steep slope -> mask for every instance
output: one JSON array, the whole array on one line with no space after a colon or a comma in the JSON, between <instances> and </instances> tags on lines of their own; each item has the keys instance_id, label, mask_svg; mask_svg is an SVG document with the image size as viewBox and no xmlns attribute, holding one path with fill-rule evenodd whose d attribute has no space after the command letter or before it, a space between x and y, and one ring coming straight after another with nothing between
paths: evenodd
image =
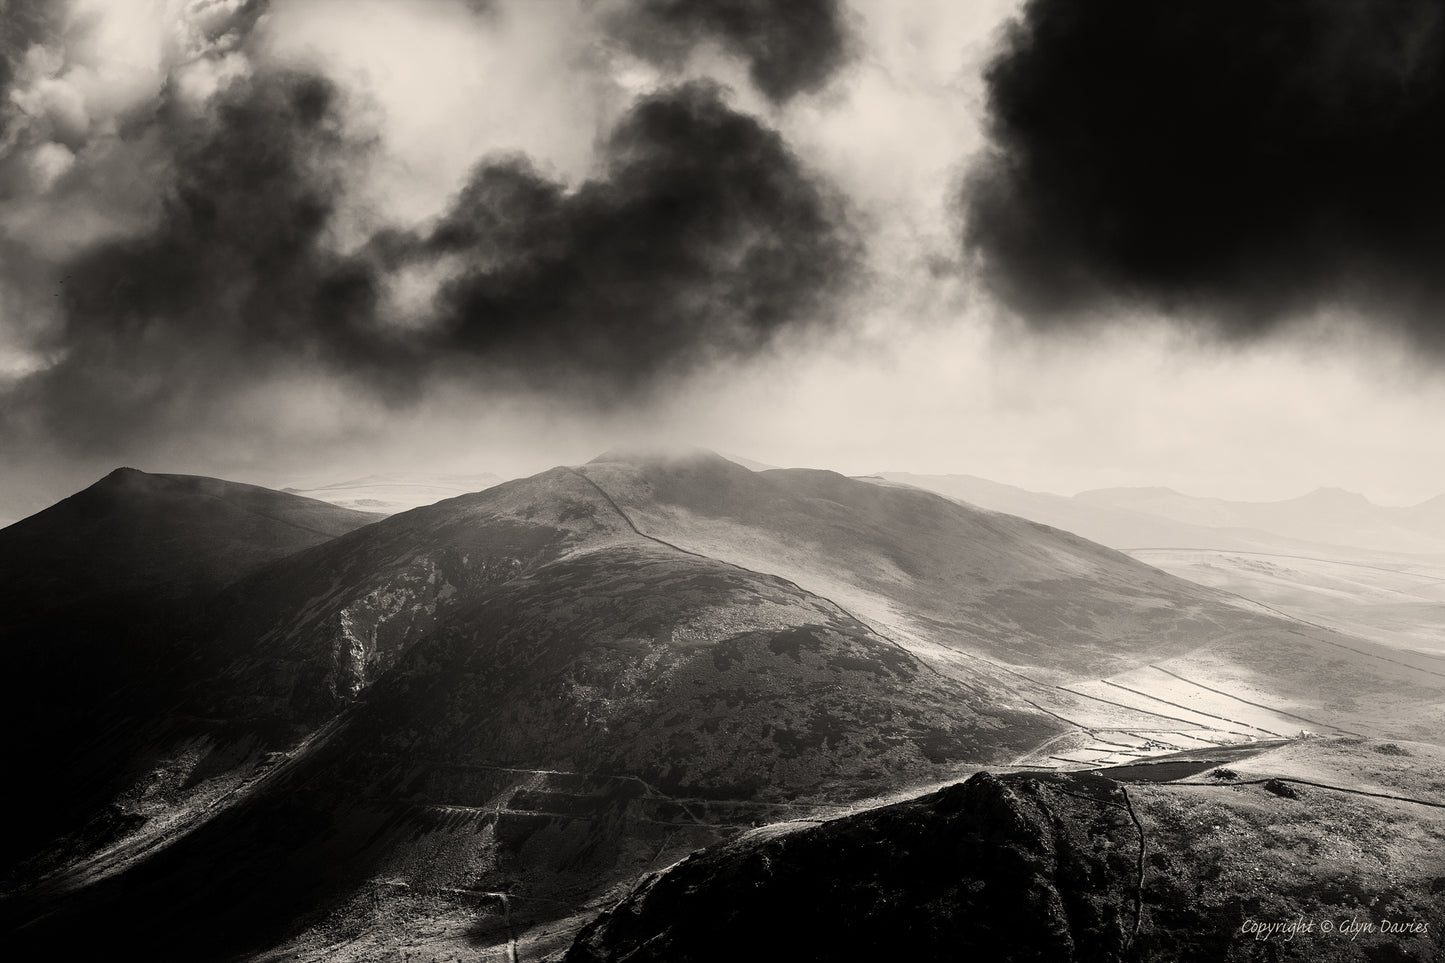
<instances>
[{"instance_id":1,"label":"steep slope","mask_svg":"<svg viewBox=\"0 0 1445 963\"><path fill-rule=\"evenodd\" d=\"M311 727L353 699L451 611L522 575L577 551L637 539L621 517L569 469L561 468L390 517L371 527L287 558L234 585L215 602L207 633L197 637L197 657L209 660L226 681L208 691L223 693L227 707L220 715L271 715ZM208 715L218 707L201 705L197 711Z\"/></svg>"},{"instance_id":2,"label":"steep slope","mask_svg":"<svg viewBox=\"0 0 1445 963\"><path fill-rule=\"evenodd\" d=\"M257 487L192 476L150 474L121 468L84 491L0 531L0 638L4 638L7 670L0 684L0 723L12 740L11 771L33 785L13 804L30 815L27 833L9 836L0 853L14 859L15 849L42 843L67 820L71 803L79 803L98 776L96 754L70 757L101 736L128 753L132 736L122 724L135 713L158 712L174 704L178 687L179 640L206 597L265 564L372 522L377 517Z\"/></svg>"}]
</instances>

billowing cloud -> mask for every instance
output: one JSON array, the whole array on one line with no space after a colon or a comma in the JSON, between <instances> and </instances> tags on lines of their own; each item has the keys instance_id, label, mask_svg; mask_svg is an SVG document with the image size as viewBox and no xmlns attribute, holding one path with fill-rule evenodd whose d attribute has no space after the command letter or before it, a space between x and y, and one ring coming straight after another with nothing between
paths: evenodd
<instances>
[{"instance_id":1,"label":"billowing cloud","mask_svg":"<svg viewBox=\"0 0 1445 963\"><path fill-rule=\"evenodd\" d=\"M1445 346L1445 180L1445 4L1438 0L1386 0L1362 5L1321 0L1255 0L1251 2L1120 0L1031 0L1006 32L987 74L991 148L973 171L961 201L966 247L993 290L1024 316L1043 326L1124 311L1159 312L1208 324L1227 335L1249 337L1323 310L1358 314L1399 327L1433 350Z\"/></svg>"},{"instance_id":2,"label":"billowing cloud","mask_svg":"<svg viewBox=\"0 0 1445 963\"><path fill-rule=\"evenodd\" d=\"M345 181L345 171L367 147L344 129L339 92L328 81L311 75L278 73L235 79L204 115L193 115L172 104L163 109L146 135L164 144L170 157L160 214L146 232L93 245L53 268L52 283L61 318L40 343L51 364L14 385L6 400L12 422L23 417L38 431L78 447L120 444L133 435L169 430L176 421L205 418L205 404L224 404L226 387L254 376L273 356L306 351L319 314L314 308L321 280L339 269L340 260L323 241Z\"/></svg>"},{"instance_id":3,"label":"billowing cloud","mask_svg":"<svg viewBox=\"0 0 1445 963\"><path fill-rule=\"evenodd\" d=\"M102 447L206 418L236 394L280 371L302 367L396 400L417 396L437 379L616 403L717 360L745 357L766 349L780 332L831 321L857 270L857 246L843 201L795 158L775 131L729 107L718 87L697 82L647 96L625 115L602 147L596 175L574 188L546 177L523 156L484 160L443 218L424 228L382 231L357 252L340 252L330 231L369 149L336 85L313 74L276 71L233 80L201 116L163 111L156 125L173 149L172 183L152 231L92 247L65 265L58 284L65 319L47 346L56 363L18 383L9 405L43 432L81 447Z\"/></svg>"},{"instance_id":4,"label":"billowing cloud","mask_svg":"<svg viewBox=\"0 0 1445 963\"><path fill-rule=\"evenodd\" d=\"M666 66L678 66L701 44L712 43L747 63L750 78L760 91L777 103L822 89L854 55L856 44L845 3L840 0L631 0L615 8L609 19L616 34L638 55Z\"/></svg>"},{"instance_id":5,"label":"billowing cloud","mask_svg":"<svg viewBox=\"0 0 1445 963\"><path fill-rule=\"evenodd\" d=\"M480 165L458 202L421 246L426 256L458 259L462 269L441 291L437 324L450 346L490 357L510 358L514 366L609 381L623 389L721 357L747 356L764 348L778 332L830 318L858 269L857 248L842 200L801 165L776 132L726 106L717 87L693 83L647 97L623 118L604 146L602 171L572 192L540 175L523 161Z\"/></svg>"}]
</instances>

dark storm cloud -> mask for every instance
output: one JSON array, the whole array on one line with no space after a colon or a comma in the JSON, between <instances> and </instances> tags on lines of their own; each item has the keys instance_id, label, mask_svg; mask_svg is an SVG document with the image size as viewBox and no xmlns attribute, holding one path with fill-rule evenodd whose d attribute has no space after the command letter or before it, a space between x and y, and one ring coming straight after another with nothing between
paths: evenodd
<instances>
[{"instance_id":1,"label":"dark storm cloud","mask_svg":"<svg viewBox=\"0 0 1445 963\"><path fill-rule=\"evenodd\" d=\"M612 18L613 30L638 55L666 65L675 65L700 43L711 41L748 63L751 78L760 91L776 102L821 89L855 54L855 40L841 0L634 0Z\"/></svg>"},{"instance_id":2,"label":"dark storm cloud","mask_svg":"<svg viewBox=\"0 0 1445 963\"><path fill-rule=\"evenodd\" d=\"M163 104L149 126L135 133L162 141L172 154L171 177L157 224L141 236L99 244L53 272L64 321L43 346L59 363L17 385L6 409L35 421L37 430L74 444L103 446L136 432L163 431L167 421L202 417L204 404L247 379L266 357L315 350L314 328L325 321L312 310L322 281L342 268L322 244L351 164L369 145L345 131L337 90L326 80L309 74L277 73L236 81L220 96L210 117L190 117L174 105Z\"/></svg>"},{"instance_id":3,"label":"dark storm cloud","mask_svg":"<svg viewBox=\"0 0 1445 963\"><path fill-rule=\"evenodd\" d=\"M1063 323L1119 307L1140 307L1211 322L1228 335L1249 336L1322 306L1344 304L1398 324L1430 347L1445 347L1445 114L1445 0L1378 0L1366 4L1319 0L1030 0L986 72L992 149L969 178L961 203L966 244L997 294L1039 324Z\"/></svg>"},{"instance_id":4,"label":"dark storm cloud","mask_svg":"<svg viewBox=\"0 0 1445 963\"><path fill-rule=\"evenodd\" d=\"M715 360L748 356L767 347L781 331L826 322L851 283L859 252L841 198L804 169L776 132L729 108L712 85L687 85L645 98L626 115L606 141L597 175L574 189L547 179L522 157L483 162L443 218L425 229L381 232L352 256L334 253L331 235L347 186L370 143L349 130L340 94L327 80L304 74L263 74L231 86L206 120L176 119L164 110L158 123L175 151L174 180L156 228L142 237L100 245L63 268L60 296L66 321L47 348L60 362L20 383L6 407L49 435L92 450L210 418L235 395L283 369L342 376L402 402L439 377L617 403ZM411 273L447 278L419 317L397 317L392 292Z\"/></svg>"},{"instance_id":5,"label":"dark storm cloud","mask_svg":"<svg viewBox=\"0 0 1445 963\"><path fill-rule=\"evenodd\" d=\"M49 0L0 0L0 151L4 148L15 119L15 108L10 99L10 94L22 61L31 45L52 40L55 36L59 11L57 5Z\"/></svg>"},{"instance_id":6,"label":"dark storm cloud","mask_svg":"<svg viewBox=\"0 0 1445 963\"><path fill-rule=\"evenodd\" d=\"M0 87L7 87L12 83L17 62L22 59L31 44L48 40L53 37L61 11L53 0L0 0L0 24L4 24L4 30L0 34Z\"/></svg>"},{"instance_id":7,"label":"dark storm cloud","mask_svg":"<svg viewBox=\"0 0 1445 963\"><path fill-rule=\"evenodd\" d=\"M423 244L427 256L460 256L468 266L439 297L440 319L449 347L506 360L523 369L569 371L625 391L718 357L746 356L766 346L779 331L828 318L856 270L858 250L840 198L805 171L776 132L727 107L711 85L695 84L663 92L641 102L619 124L604 147L604 165L598 176L569 193L519 160L479 166L453 209Z\"/></svg>"}]
</instances>

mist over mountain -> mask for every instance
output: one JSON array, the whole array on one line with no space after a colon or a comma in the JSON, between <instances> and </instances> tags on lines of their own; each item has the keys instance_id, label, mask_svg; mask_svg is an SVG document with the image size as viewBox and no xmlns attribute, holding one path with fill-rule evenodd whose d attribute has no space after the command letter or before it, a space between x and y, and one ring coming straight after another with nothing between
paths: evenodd
<instances>
[{"instance_id":1,"label":"mist over mountain","mask_svg":"<svg viewBox=\"0 0 1445 963\"><path fill-rule=\"evenodd\" d=\"M1271 502L1246 502L1186 496L1168 489L1118 488L1082 492L1075 497L1080 501L1110 506L1199 526L1256 530L1298 541L1396 554L1445 555L1445 517L1439 509L1440 497L1412 506L1378 506L1361 494L1337 488L1321 488L1295 498Z\"/></svg>"}]
</instances>

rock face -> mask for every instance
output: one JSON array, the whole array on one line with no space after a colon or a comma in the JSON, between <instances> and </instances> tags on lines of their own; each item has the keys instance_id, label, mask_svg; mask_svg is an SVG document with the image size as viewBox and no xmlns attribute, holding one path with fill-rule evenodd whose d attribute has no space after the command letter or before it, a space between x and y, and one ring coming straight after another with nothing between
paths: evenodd
<instances>
[{"instance_id":1,"label":"rock face","mask_svg":"<svg viewBox=\"0 0 1445 963\"><path fill-rule=\"evenodd\" d=\"M917 799L783 835L744 840L695 855L666 872L649 877L624 902L584 928L565 958L568 963L669 961L906 959L911 961L1016 960L1098 963L1126 958L1132 938L1138 838L1116 785L1097 776L1062 777L1048 790L1037 780L1002 780L982 772L966 782ZM1084 797L1080 805L1057 806L1062 790Z\"/></svg>"}]
</instances>

